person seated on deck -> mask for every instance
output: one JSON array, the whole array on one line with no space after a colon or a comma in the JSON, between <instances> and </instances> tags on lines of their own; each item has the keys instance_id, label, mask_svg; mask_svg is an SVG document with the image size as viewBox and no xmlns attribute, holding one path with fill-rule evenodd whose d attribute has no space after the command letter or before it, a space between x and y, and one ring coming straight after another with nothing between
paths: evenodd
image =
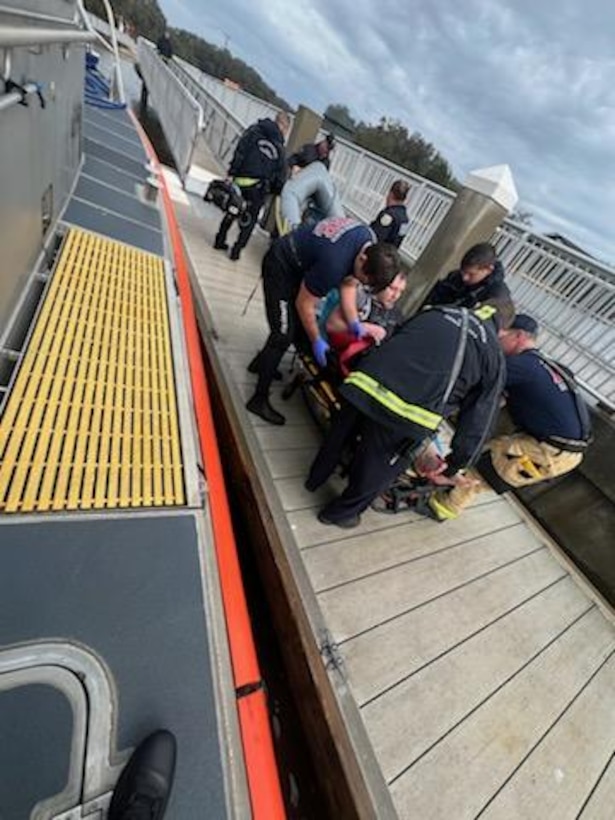
<instances>
[{"instance_id":1,"label":"person seated on deck","mask_svg":"<svg viewBox=\"0 0 615 820\"><path fill-rule=\"evenodd\" d=\"M322 335L328 340L332 348L337 354L337 362L341 376L346 377L350 371L351 360L374 345L379 346L403 322L403 315L397 303L405 290L407 281L406 272L391 272L391 282L382 282L382 287L378 292L359 284L356 291L358 318L362 323L364 335L358 339L348 328L340 303L339 289L334 290L329 293L325 300L319 321Z\"/></svg>"},{"instance_id":2,"label":"person seated on deck","mask_svg":"<svg viewBox=\"0 0 615 820\"><path fill-rule=\"evenodd\" d=\"M317 364L324 367L330 346L320 334L316 311L322 298L333 288L341 286L341 305L347 325L356 338L361 338L365 333L356 308L356 288L360 281L379 289L379 281L390 279L391 273L400 269L400 260L396 248L382 243L375 244L373 232L366 226L352 218L338 217L320 221L312 228L303 226L273 242L263 259L262 270L266 313L270 332L264 347L248 365L248 371L258 374L256 391L246 404L247 409L272 424L285 424L285 418L271 406L269 399L270 388L282 357L291 344L310 346Z\"/></svg>"},{"instance_id":3,"label":"person seated on deck","mask_svg":"<svg viewBox=\"0 0 615 820\"><path fill-rule=\"evenodd\" d=\"M471 247L464 255L459 269L451 272L434 286L423 304L434 306L445 305L473 308L492 299L513 301L510 292L504 280L505 273L503 265L498 258L494 247L488 243L480 243Z\"/></svg>"},{"instance_id":4,"label":"person seated on deck","mask_svg":"<svg viewBox=\"0 0 615 820\"><path fill-rule=\"evenodd\" d=\"M538 324L533 317L519 313L508 330L500 332L500 342L505 355L506 367L505 397L510 417L517 430L513 435L498 435L490 441L477 466L496 492L501 493L511 489L532 485L570 472L580 464L591 439L591 428L589 412L570 371L562 365L547 358L537 347ZM438 491L430 498L429 505L437 520L453 519L474 500L479 493L490 487L477 475L474 480L461 487Z\"/></svg>"},{"instance_id":5,"label":"person seated on deck","mask_svg":"<svg viewBox=\"0 0 615 820\"><path fill-rule=\"evenodd\" d=\"M343 493L320 511L318 517L321 522L347 528L358 526L362 512L410 466L417 451L436 431L442 420L458 412L457 426L446 468L446 474L453 484L464 482L463 470L478 458L495 416L503 384L504 362L497 336L497 327L509 324L513 317L509 302L498 307L485 306L480 309L483 319L468 310L444 307L426 309L404 322L386 344L372 350L360 360L339 389L344 402L311 467L305 488L313 492L332 474L348 445L352 443L353 455L348 474L348 484Z\"/></svg>"},{"instance_id":6,"label":"person seated on deck","mask_svg":"<svg viewBox=\"0 0 615 820\"><path fill-rule=\"evenodd\" d=\"M405 203L410 187L405 180L396 180L392 185L387 195L385 206L378 214L370 226L374 231L378 240L391 243L397 247L401 245L409 226L409 220Z\"/></svg>"}]
</instances>

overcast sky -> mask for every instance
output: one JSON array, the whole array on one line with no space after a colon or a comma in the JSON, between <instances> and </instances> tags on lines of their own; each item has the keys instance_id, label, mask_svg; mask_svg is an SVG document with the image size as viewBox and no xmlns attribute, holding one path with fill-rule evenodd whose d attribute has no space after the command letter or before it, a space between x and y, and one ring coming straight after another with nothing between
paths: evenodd
<instances>
[{"instance_id":1,"label":"overcast sky","mask_svg":"<svg viewBox=\"0 0 615 820\"><path fill-rule=\"evenodd\" d=\"M382 116L396 118L431 141L450 163L456 176L462 181L470 170L505 163L510 164L520 197L519 207L533 212L535 229L561 232L593 254L615 264L615 5L605 0L429 0L241 0L161 0L170 25L190 30L221 46L228 42L231 52L253 66L275 91L294 105L302 103L322 112L330 102L346 104L355 118L375 123Z\"/></svg>"}]
</instances>

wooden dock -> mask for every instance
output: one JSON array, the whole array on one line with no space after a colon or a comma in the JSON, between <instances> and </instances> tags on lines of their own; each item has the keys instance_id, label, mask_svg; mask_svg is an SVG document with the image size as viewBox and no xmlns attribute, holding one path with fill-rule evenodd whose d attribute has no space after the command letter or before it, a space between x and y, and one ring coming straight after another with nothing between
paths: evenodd
<instances>
[{"instance_id":1,"label":"wooden dock","mask_svg":"<svg viewBox=\"0 0 615 820\"><path fill-rule=\"evenodd\" d=\"M246 299L258 281L265 238L255 236L237 264L211 246L221 213L193 197L183 201L180 192L176 207L200 302L206 312L208 347L215 357L222 390L245 437L246 452L262 488L260 503L269 506L269 530L280 533L276 558L284 591L303 629L304 648L310 642L323 671L311 666L337 710L337 733L356 761L346 764L355 807L341 805L340 815L458 820L465 818L575 818L608 820L615 815L615 622L610 612L515 502L487 493L457 521L438 524L408 512L392 516L366 511L360 527L352 532L319 524L315 512L342 485L337 477L315 495L305 491L302 484L321 437L298 395L283 405L276 385L271 402L288 417L285 427L268 426L242 408L256 381L245 368L267 336L260 286L244 316Z\"/></svg>"}]
</instances>

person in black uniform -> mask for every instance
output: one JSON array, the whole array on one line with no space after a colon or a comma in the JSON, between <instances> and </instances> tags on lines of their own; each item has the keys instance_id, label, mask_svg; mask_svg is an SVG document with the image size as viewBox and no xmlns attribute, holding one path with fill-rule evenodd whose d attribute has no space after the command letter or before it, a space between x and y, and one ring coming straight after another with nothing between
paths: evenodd
<instances>
[{"instance_id":1,"label":"person in black uniform","mask_svg":"<svg viewBox=\"0 0 615 820\"><path fill-rule=\"evenodd\" d=\"M316 161L320 161L328 170L330 166L330 155L335 146L335 137L331 134L327 134L324 138L316 143L306 143L296 152L288 158L288 164L290 168L304 168Z\"/></svg>"},{"instance_id":2,"label":"person in black uniform","mask_svg":"<svg viewBox=\"0 0 615 820\"><path fill-rule=\"evenodd\" d=\"M329 346L320 334L317 318L317 309L322 298L333 288L340 287L342 311L349 328L356 338L361 338L365 331L359 319L356 304L356 287L360 281L380 289L380 281L390 282L392 272L398 272L401 265L397 249L382 243L375 245L373 232L366 225L347 217L334 217L320 221L314 227L302 226L273 242L262 262L263 285L266 311L270 332L265 345L248 366L248 371L259 374L255 392L246 405L247 409L272 424L285 424L284 416L276 411L269 402L270 387L284 354L293 341L296 346L310 344L316 363L324 367Z\"/></svg>"},{"instance_id":3,"label":"person in black uniform","mask_svg":"<svg viewBox=\"0 0 615 820\"><path fill-rule=\"evenodd\" d=\"M489 314L494 318L485 321L467 310L446 307L427 309L407 320L382 347L374 349L361 360L342 385L341 394L345 401L311 467L305 486L310 491L316 490L334 471L346 446L353 443L353 455L344 492L321 510L317 516L322 523L348 528L358 526L362 512L411 464L414 453L437 429L442 420L458 412L457 425L445 473L454 482L463 481L461 472L478 458L496 415L504 376L504 360L497 336L497 322L511 323L513 315L506 303L502 303L499 314L492 308Z\"/></svg>"},{"instance_id":4,"label":"person in black uniform","mask_svg":"<svg viewBox=\"0 0 615 820\"><path fill-rule=\"evenodd\" d=\"M167 30L165 30L157 42L157 50L161 57L162 57L166 60L172 59L173 55L173 49L170 36L170 32Z\"/></svg>"},{"instance_id":5,"label":"person in black uniform","mask_svg":"<svg viewBox=\"0 0 615 820\"><path fill-rule=\"evenodd\" d=\"M399 248L407 232L409 225L409 220L405 203L409 189L409 184L403 180L396 180L392 185L388 193L384 209L380 211L370 226L374 231L378 240L392 244Z\"/></svg>"},{"instance_id":6,"label":"person in black uniform","mask_svg":"<svg viewBox=\"0 0 615 820\"><path fill-rule=\"evenodd\" d=\"M513 301L510 292L504 280L504 267L498 258L494 247L488 243L479 243L470 248L464 255L459 269L451 272L434 286L425 301L426 305L446 305L472 308L492 299Z\"/></svg>"},{"instance_id":7,"label":"person in black uniform","mask_svg":"<svg viewBox=\"0 0 615 820\"><path fill-rule=\"evenodd\" d=\"M236 261L250 238L266 196L269 192L280 193L286 178L286 169L284 141L290 126L290 120L286 112L279 112L274 121L270 119L262 119L248 128L241 137L236 147L229 169L229 174L240 189L243 198L247 204L247 209L239 217L240 228L237 240L230 253L230 259ZM227 234L237 216L225 213L215 238L214 247L219 250L228 250Z\"/></svg>"},{"instance_id":8,"label":"person in black uniform","mask_svg":"<svg viewBox=\"0 0 615 820\"><path fill-rule=\"evenodd\" d=\"M570 472L580 464L591 439L591 424L588 410L571 373L561 365L547 358L537 347L538 324L534 318L525 314L517 314L510 328L500 334L500 342L506 358L505 396L510 417L516 429L512 435L499 435L491 439L477 466L490 485L499 493L515 488L532 485ZM429 500L429 507L439 520L455 519L488 485L477 478L465 486L436 492Z\"/></svg>"}]
</instances>

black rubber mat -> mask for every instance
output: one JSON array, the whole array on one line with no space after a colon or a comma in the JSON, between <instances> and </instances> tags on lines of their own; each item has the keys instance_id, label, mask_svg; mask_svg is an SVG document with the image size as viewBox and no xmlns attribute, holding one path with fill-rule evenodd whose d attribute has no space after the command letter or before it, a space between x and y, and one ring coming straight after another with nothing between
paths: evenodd
<instances>
[{"instance_id":1,"label":"black rubber mat","mask_svg":"<svg viewBox=\"0 0 615 820\"><path fill-rule=\"evenodd\" d=\"M99 207L73 197L70 202L63 216L63 221L73 224L159 255L163 255L163 241L161 232L137 223Z\"/></svg>"},{"instance_id":2,"label":"black rubber mat","mask_svg":"<svg viewBox=\"0 0 615 820\"><path fill-rule=\"evenodd\" d=\"M87 646L104 659L116 681L119 693L119 720L118 743L120 749L135 745L148 733L162 726L174 732L178 740L178 767L173 797L165 820L186 820L199 817L226 818L224 790L203 597L201 588L196 523L191 514L52 521L0 525L2 568L0 575L0 646L41 639L75 641ZM20 733L18 711L0 715L0 730L13 738L10 749L3 739L2 752L21 760L28 750L15 747L31 737L30 730ZM8 796L16 790L14 765L5 767L0 755L0 814L4 819ZM48 767L56 782L63 762L51 764L58 751L58 744L46 743L35 754L32 765ZM39 799L43 773L34 777L28 768L19 783L20 791L31 781ZM0 696L0 709L10 700Z\"/></svg>"},{"instance_id":3,"label":"black rubber mat","mask_svg":"<svg viewBox=\"0 0 615 820\"><path fill-rule=\"evenodd\" d=\"M157 207L146 204L135 197L117 190L108 185L85 177L81 175L74 192L74 196L112 213L140 223L157 230L161 230L161 220Z\"/></svg>"}]
</instances>

